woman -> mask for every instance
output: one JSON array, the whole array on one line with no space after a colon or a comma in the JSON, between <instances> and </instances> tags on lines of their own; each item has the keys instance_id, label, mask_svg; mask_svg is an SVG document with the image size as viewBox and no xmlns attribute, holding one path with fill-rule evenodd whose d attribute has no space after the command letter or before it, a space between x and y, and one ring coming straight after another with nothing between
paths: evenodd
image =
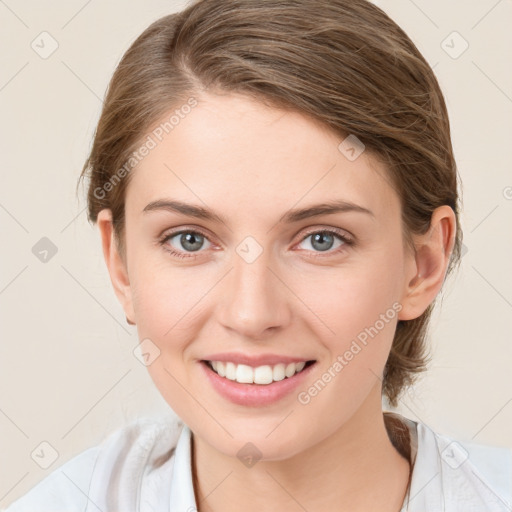
<instances>
[{"instance_id":1,"label":"woman","mask_svg":"<svg viewBox=\"0 0 512 512\"><path fill-rule=\"evenodd\" d=\"M158 389L183 422L177 425L140 420L112 434L104 443L73 458L9 508L9 512L25 510L180 511L324 510L362 512L510 511L512 458L509 450L458 443L400 415L382 412L383 395L393 406L426 362L425 336L432 307L446 277L460 259L461 237L457 177L444 98L430 67L404 32L378 8L363 0L351 1L202 0L151 25L126 52L112 79L83 176L88 178L89 219L99 226L105 259L115 291L130 323L137 326L141 357Z\"/></svg>"}]
</instances>

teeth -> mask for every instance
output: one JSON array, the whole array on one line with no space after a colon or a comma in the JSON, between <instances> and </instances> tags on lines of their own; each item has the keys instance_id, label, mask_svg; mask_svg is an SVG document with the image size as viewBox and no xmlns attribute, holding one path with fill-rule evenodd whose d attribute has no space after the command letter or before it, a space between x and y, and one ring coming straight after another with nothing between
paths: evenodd
<instances>
[{"instance_id":1,"label":"teeth","mask_svg":"<svg viewBox=\"0 0 512 512\"><path fill-rule=\"evenodd\" d=\"M249 366L241 364L236 366L236 376L235 381L242 383L254 383L254 373L253 369Z\"/></svg>"},{"instance_id":2,"label":"teeth","mask_svg":"<svg viewBox=\"0 0 512 512\"><path fill-rule=\"evenodd\" d=\"M231 362L210 361L211 366L216 373L222 377L242 383L257 384L263 385L288 378L303 370L305 366L306 362L284 364L283 362L273 366L265 365L254 368L250 366L242 364L237 365Z\"/></svg>"}]
</instances>

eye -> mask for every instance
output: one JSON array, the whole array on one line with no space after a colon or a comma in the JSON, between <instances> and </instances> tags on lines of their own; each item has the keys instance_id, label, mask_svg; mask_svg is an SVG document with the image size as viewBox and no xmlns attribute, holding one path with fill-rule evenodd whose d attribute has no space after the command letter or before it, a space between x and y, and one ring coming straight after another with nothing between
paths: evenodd
<instances>
[{"instance_id":1,"label":"eye","mask_svg":"<svg viewBox=\"0 0 512 512\"><path fill-rule=\"evenodd\" d=\"M181 258L194 257L196 256L193 254L187 254L198 252L205 246L205 242L207 242L206 248L210 247L211 244L205 235L198 231L192 230L184 230L174 233L168 234L159 242L165 249L173 255Z\"/></svg>"},{"instance_id":2,"label":"eye","mask_svg":"<svg viewBox=\"0 0 512 512\"><path fill-rule=\"evenodd\" d=\"M311 232L303 238L301 243L303 244L307 242L305 249L315 252L328 252L330 255L334 253L340 252L338 249L342 250L347 246L353 245L354 241L347 235L343 232L333 229L325 229Z\"/></svg>"},{"instance_id":3,"label":"eye","mask_svg":"<svg viewBox=\"0 0 512 512\"><path fill-rule=\"evenodd\" d=\"M207 236L200 231L191 229L183 230L165 235L159 242L162 247L173 256L180 258L194 258L198 255L193 253L202 253L201 249L209 249L212 245ZM324 256L320 253L327 253L326 257L343 251L348 247L354 245L354 240L344 232L333 228L313 231L309 233L304 237L299 245L305 244L304 250L316 253L315 256Z\"/></svg>"}]
</instances>

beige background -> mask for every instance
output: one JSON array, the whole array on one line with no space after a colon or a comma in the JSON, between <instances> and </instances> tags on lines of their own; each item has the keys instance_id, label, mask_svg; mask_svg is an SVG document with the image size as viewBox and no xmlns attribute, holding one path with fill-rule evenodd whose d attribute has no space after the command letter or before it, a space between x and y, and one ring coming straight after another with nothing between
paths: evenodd
<instances>
[{"instance_id":1,"label":"beige background","mask_svg":"<svg viewBox=\"0 0 512 512\"><path fill-rule=\"evenodd\" d=\"M128 326L113 292L103 259L97 229L87 224L83 194L78 202L73 191L100 112L101 99L116 64L133 39L152 21L186 5L179 1L72 1L0 0L0 31L3 49L0 68L1 156L0 219L2 239L0 274L1 340L0 351L0 507L4 507L74 455L99 442L113 430L139 416L171 412L154 387L145 368L131 353L138 343L135 327ZM444 295L442 315L437 315L432 333L433 361L430 371L402 401L399 411L457 439L512 447L512 270L512 66L511 1L381 0L377 3L409 34L435 70L444 91L450 111L455 152L464 187L465 210L462 218L467 250L458 277L450 282ZM31 250L44 236L51 240L58 252L43 263ZM44 59L31 47L32 41L39 52L51 50L52 38L59 44L55 52ZM52 450L57 452L55 461L46 470L37 465L51 462Z\"/></svg>"}]
</instances>

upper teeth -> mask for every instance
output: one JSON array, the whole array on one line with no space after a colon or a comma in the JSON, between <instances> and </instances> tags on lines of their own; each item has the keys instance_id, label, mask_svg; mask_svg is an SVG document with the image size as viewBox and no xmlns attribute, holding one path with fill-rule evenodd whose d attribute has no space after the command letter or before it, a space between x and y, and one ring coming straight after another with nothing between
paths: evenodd
<instances>
[{"instance_id":1,"label":"upper teeth","mask_svg":"<svg viewBox=\"0 0 512 512\"><path fill-rule=\"evenodd\" d=\"M286 364L282 363L273 366L265 365L254 368L250 366L242 364L236 364L231 362L213 361L209 361L214 370L222 377L242 383L268 384L274 381L278 381L282 380L286 377L290 377L303 369L306 363L304 362Z\"/></svg>"}]
</instances>

